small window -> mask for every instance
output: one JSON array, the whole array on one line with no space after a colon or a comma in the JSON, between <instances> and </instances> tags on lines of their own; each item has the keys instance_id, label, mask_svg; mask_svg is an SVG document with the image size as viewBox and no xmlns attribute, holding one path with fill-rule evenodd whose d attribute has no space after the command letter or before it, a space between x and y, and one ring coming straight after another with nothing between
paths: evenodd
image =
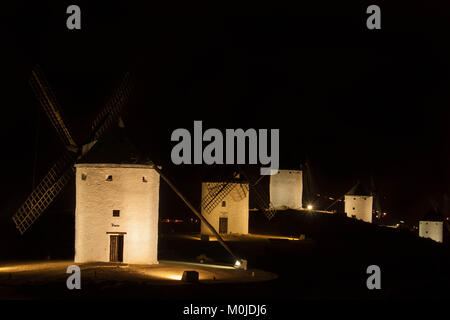
<instances>
[{"instance_id":1,"label":"small window","mask_svg":"<svg viewBox=\"0 0 450 320\"><path fill-rule=\"evenodd\" d=\"M222 207L226 207L226 201L222 201Z\"/></svg>"},{"instance_id":2,"label":"small window","mask_svg":"<svg viewBox=\"0 0 450 320\"><path fill-rule=\"evenodd\" d=\"M147 182L148 182L146 178L147 177L142 177L142 182L146 183Z\"/></svg>"},{"instance_id":3,"label":"small window","mask_svg":"<svg viewBox=\"0 0 450 320\"><path fill-rule=\"evenodd\" d=\"M355 218L356 218L356 215L353 215L350 217Z\"/></svg>"},{"instance_id":4,"label":"small window","mask_svg":"<svg viewBox=\"0 0 450 320\"><path fill-rule=\"evenodd\" d=\"M113 210L113 217L120 217L120 210Z\"/></svg>"},{"instance_id":5,"label":"small window","mask_svg":"<svg viewBox=\"0 0 450 320\"><path fill-rule=\"evenodd\" d=\"M87 179L87 175L83 173L82 172L81 178L82 180L86 180Z\"/></svg>"},{"instance_id":6,"label":"small window","mask_svg":"<svg viewBox=\"0 0 450 320\"><path fill-rule=\"evenodd\" d=\"M107 176L106 181L112 181L113 179L112 175L108 175L110 176Z\"/></svg>"}]
</instances>

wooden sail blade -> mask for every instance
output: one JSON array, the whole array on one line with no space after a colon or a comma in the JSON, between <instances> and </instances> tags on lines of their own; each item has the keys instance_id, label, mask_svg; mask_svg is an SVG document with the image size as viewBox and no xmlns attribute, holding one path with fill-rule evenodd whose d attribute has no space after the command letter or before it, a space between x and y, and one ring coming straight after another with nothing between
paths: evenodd
<instances>
[{"instance_id":1,"label":"wooden sail blade","mask_svg":"<svg viewBox=\"0 0 450 320\"><path fill-rule=\"evenodd\" d=\"M18 230L22 234L31 226L48 207L58 195L71 178L72 178L74 171L73 165L76 159L76 155L67 151L60 160L54 164L46 175L28 197L12 218Z\"/></svg>"},{"instance_id":2,"label":"wooden sail blade","mask_svg":"<svg viewBox=\"0 0 450 320\"><path fill-rule=\"evenodd\" d=\"M201 204L203 209L208 213L210 213L213 209L217 207L220 202L235 188L237 184L235 183L226 182L218 184L214 184L212 188L210 188L209 192L202 200Z\"/></svg>"},{"instance_id":3,"label":"wooden sail blade","mask_svg":"<svg viewBox=\"0 0 450 320\"><path fill-rule=\"evenodd\" d=\"M73 138L63 118L63 115L55 96L48 83L45 77L39 67L37 67L32 71L29 82L38 100L42 106L46 113L50 121L54 127L58 135L66 147L72 149L76 147L76 143Z\"/></svg>"},{"instance_id":4,"label":"wooden sail blade","mask_svg":"<svg viewBox=\"0 0 450 320\"><path fill-rule=\"evenodd\" d=\"M273 207L272 203L270 202L270 198L268 194L258 187L258 183L262 180L263 177L259 177L254 183L252 181L242 168L239 168L240 173L244 176L247 181L248 181L254 196L253 197L256 204L259 210L263 211L268 220L272 219L276 213L275 209Z\"/></svg>"},{"instance_id":5,"label":"wooden sail blade","mask_svg":"<svg viewBox=\"0 0 450 320\"><path fill-rule=\"evenodd\" d=\"M263 211L268 220L271 220L274 216L276 212L270 202L269 197L266 193L261 191L257 189L256 185L252 185L252 190L254 195L254 199L259 209Z\"/></svg>"},{"instance_id":6,"label":"wooden sail blade","mask_svg":"<svg viewBox=\"0 0 450 320\"><path fill-rule=\"evenodd\" d=\"M131 92L132 84L131 77L129 72L127 72L124 77L118 88L110 99L94 120L91 126L91 134L89 142L100 139L106 131L110 129L114 125L118 122L124 107L128 101Z\"/></svg>"}]
</instances>

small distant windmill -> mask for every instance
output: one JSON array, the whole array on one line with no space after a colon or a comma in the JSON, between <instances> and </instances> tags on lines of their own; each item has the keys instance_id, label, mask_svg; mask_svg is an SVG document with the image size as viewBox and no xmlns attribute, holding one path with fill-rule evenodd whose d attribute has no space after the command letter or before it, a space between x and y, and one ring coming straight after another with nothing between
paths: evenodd
<instances>
[{"instance_id":1,"label":"small distant windmill","mask_svg":"<svg viewBox=\"0 0 450 320\"><path fill-rule=\"evenodd\" d=\"M233 178L223 179L223 182L210 185L208 194L204 196L201 202L201 206L205 212L209 213L221 203L233 190L237 190L237 196L243 199L249 191L253 191L255 201L260 210L263 210L267 218L271 220L275 214L275 211L270 203L268 196L263 194L257 187L258 184L264 176L262 176L256 180L251 180L241 168L237 168L237 171L233 173ZM242 176L247 183L236 183L236 178Z\"/></svg>"},{"instance_id":2,"label":"small distant windmill","mask_svg":"<svg viewBox=\"0 0 450 320\"><path fill-rule=\"evenodd\" d=\"M126 73L121 83L116 91L97 116L92 123L87 140L82 144L78 144L74 139L66 123L61 109L54 94L49 85L40 67L36 67L32 72L29 82L37 98L44 109L49 119L66 149L58 161L51 167L49 171L28 197L12 218L16 227L23 235L55 199L71 179L74 174L74 165L77 159L85 155L104 134L108 130L119 121L122 110L129 98L131 89L130 73Z\"/></svg>"},{"instance_id":3,"label":"small distant windmill","mask_svg":"<svg viewBox=\"0 0 450 320\"><path fill-rule=\"evenodd\" d=\"M377 213L377 217L381 217L382 213L379 199L380 197L379 193L375 187L373 176L372 175L371 182L371 189L367 190L359 181L350 189L343 195L337 199L325 209L328 210L341 201L344 200L345 212L349 217L352 217L354 213L356 218L361 219L368 222L372 222L373 211L373 207L375 207L375 212Z\"/></svg>"}]
</instances>

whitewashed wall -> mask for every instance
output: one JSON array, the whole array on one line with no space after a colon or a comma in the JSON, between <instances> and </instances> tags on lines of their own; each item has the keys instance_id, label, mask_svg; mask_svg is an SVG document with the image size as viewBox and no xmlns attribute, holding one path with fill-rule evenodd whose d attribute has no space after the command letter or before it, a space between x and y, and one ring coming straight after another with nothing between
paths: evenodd
<instances>
[{"instance_id":1,"label":"whitewashed wall","mask_svg":"<svg viewBox=\"0 0 450 320\"><path fill-rule=\"evenodd\" d=\"M210 224L214 227L217 232L219 232L219 218L221 217L228 218L228 233L248 234L249 218L249 198L248 185L247 183L246 196L240 200L240 194L236 188L241 188L237 183L236 186L222 201L226 201L226 206L222 207L221 203L208 214L202 207L202 214ZM216 185L220 182L204 182L202 185L202 199L209 193L208 185ZM201 223L201 234L209 235L213 234L207 226L203 223Z\"/></svg>"},{"instance_id":2,"label":"whitewashed wall","mask_svg":"<svg viewBox=\"0 0 450 320\"><path fill-rule=\"evenodd\" d=\"M92 164L76 164L76 205L75 228L75 262L101 261L108 262L110 257L110 236L109 232L116 233L124 232L124 242L123 259L125 263L146 264L157 263L158 226L159 216L159 174L151 166L141 165ZM113 217L113 210L120 210L120 217ZM105 181L110 174L114 180ZM87 176L85 180L81 180L83 175ZM142 182L144 177L147 182Z\"/></svg>"},{"instance_id":3,"label":"whitewashed wall","mask_svg":"<svg viewBox=\"0 0 450 320\"><path fill-rule=\"evenodd\" d=\"M272 204L275 208L283 207L287 207L293 209L298 209L302 208L302 196L303 188L302 171L298 170L281 170L275 175L270 175L270 200Z\"/></svg>"},{"instance_id":4,"label":"whitewashed wall","mask_svg":"<svg viewBox=\"0 0 450 320\"><path fill-rule=\"evenodd\" d=\"M420 237L429 238L435 241L443 243L443 222L437 221L420 221L419 224L419 235Z\"/></svg>"},{"instance_id":5,"label":"whitewashed wall","mask_svg":"<svg viewBox=\"0 0 450 320\"><path fill-rule=\"evenodd\" d=\"M345 197L345 210L347 217L355 216L355 218L367 222L372 223L372 215L373 197L371 196L347 195Z\"/></svg>"}]
</instances>

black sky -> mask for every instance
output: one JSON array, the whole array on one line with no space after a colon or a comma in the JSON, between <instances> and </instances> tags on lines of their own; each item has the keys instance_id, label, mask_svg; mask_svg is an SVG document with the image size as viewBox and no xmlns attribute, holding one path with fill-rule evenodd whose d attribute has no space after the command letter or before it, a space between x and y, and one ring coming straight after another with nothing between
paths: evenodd
<instances>
[{"instance_id":1,"label":"black sky","mask_svg":"<svg viewBox=\"0 0 450 320\"><path fill-rule=\"evenodd\" d=\"M125 71L132 70L136 76L136 88L124 118L130 135L137 145L165 168L170 176L198 203L200 178L207 168L195 166L176 167L170 162L171 132L180 127L192 130L193 120L203 120L204 128L279 128L281 140L281 168L296 168L307 159L311 163L315 192L339 197L359 179L368 183L372 173L383 196L382 208L397 218L412 222L428 210L430 198L440 202L444 193L449 191L448 148L449 60L450 54L449 41L450 6L423 1L388 3L376 1L382 11L382 30L369 31L365 28L367 2L342 3L338 1L309 4L278 3L246 5L188 1L163 5L149 2L95 5L86 1L77 1L82 11L82 30L70 31L65 27L67 1L36 2L8 4L2 11L3 117L1 129L3 162L1 217L5 222L31 189L36 146L36 132L38 132L37 177L41 176L58 156L62 147L26 82L31 70L36 63L42 66L77 137L82 140L86 127L109 96ZM162 203L173 202L171 193Z\"/></svg>"}]
</instances>

